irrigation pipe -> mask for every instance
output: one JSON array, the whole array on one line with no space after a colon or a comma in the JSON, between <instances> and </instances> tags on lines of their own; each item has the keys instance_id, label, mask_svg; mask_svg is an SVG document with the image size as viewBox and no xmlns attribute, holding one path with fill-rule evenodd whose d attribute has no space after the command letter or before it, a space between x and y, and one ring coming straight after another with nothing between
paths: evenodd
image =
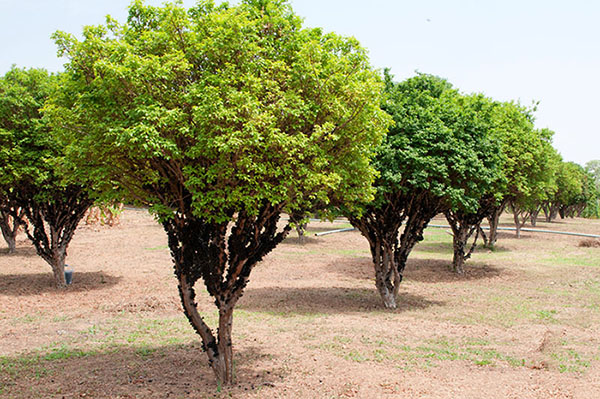
<instances>
[{"instance_id":1,"label":"irrigation pipe","mask_svg":"<svg viewBox=\"0 0 600 399\"><path fill-rule=\"evenodd\" d=\"M355 230L355 228L341 228L343 229L339 229L321 232L315 233L315 236L321 236L329 234L338 233L340 232L351 231Z\"/></svg>"},{"instance_id":2,"label":"irrigation pipe","mask_svg":"<svg viewBox=\"0 0 600 399\"><path fill-rule=\"evenodd\" d=\"M524 228L519 229L525 232L546 233L551 234L566 235L575 236L596 238L600 238L600 235L592 234L559 231ZM321 236L325 235L330 234L355 230L355 228L344 228L342 229L338 229L316 233L315 232L315 236ZM516 228L506 227L498 227L497 230L516 231ZM428 227L439 228L451 228L447 225L428 225ZM481 226L482 229L489 230L489 227L485 226Z\"/></svg>"},{"instance_id":3,"label":"irrigation pipe","mask_svg":"<svg viewBox=\"0 0 600 399\"><path fill-rule=\"evenodd\" d=\"M565 235L587 237L596 238L600 238L600 235L582 233L568 232L548 230L534 229L526 228L522 228L519 230L526 232L546 233L553 234ZM516 231L516 228L508 227L497 227L497 230ZM428 227L441 228L451 228L447 225L428 225ZM489 230L489 227L485 226L481 226L482 229Z\"/></svg>"}]
</instances>

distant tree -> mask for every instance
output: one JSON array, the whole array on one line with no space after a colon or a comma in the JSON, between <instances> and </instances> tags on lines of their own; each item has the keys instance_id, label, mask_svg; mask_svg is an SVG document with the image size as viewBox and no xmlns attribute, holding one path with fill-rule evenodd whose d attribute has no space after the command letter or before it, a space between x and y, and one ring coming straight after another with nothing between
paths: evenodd
<instances>
[{"instance_id":1,"label":"distant tree","mask_svg":"<svg viewBox=\"0 0 600 399\"><path fill-rule=\"evenodd\" d=\"M278 226L281 213L310 209L315 202L347 204L372 198L371 182L376 171L368 164L374 148L381 140L389 120L379 106L382 88L379 76L370 68L366 54L354 38L345 38L316 29L304 29L286 2L274 0L248 0L235 7L204 1L187 11L177 3L154 8L135 1L130 7L125 25L109 19L106 26L85 27L83 42L64 32L55 35L61 53L70 59L61 92L47 109L69 145L69 154L79 173L93 179L106 194L148 205L167 233L184 312L200 338L219 383L233 383L232 338L233 311L246 286L253 267L286 237L291 225ZM195 300L198 282L202 282L218 308L219 318L216 333L203 319Z\"/></svg>"},{"instance_id":2,"label":"distant tree","mask_svg":"<svg viewBox=\"0 0 600 399\"><path fill-rule=\"evenodd\" d=\"M466 209L476 209L478 199L468 195L470 181L477 181L487 174L485 167L488 160L480 158L480 154L489 154L490 142L486 139L483 131L464 121L461 105L462 97L445 79L423 74L395 84L387 70L385 76L387 97L382 106L394 119L395 125L391 128L386 139L378 149L375 165L380 175L375 183L377 194L374 202L365 204L360 216L348 213L349 222L368 239L375 270L376 285L385 306L392 309L397 307L397 296L408 256L416 244L423 239L423 231L434 216L452 206L463 204Z\"/></svg>"},{"instance_id":3,"label":"distant tree","mask_svg":"<svg viewBox=\"0 0 600 399\"><path fill-rule=\"evenodd\" d=\"M7 220L6 215L13 217L13 222L21 221L24 215L28 221L24 226L25 233L34 245L38 253L52 268L56 285L61 288L65 286L64 266L68 246L79 222L92 202L84 186L66 180L62 148L58 144L40 110L56 82L56 77L41 69L32 69L26 70L13 67L0 81L0 193L3 225ZM12 232L16 232L16 227L13 223Z\"/></svg>"},{"instance_id":4,"label":"distant tree","mask_svg":"<svg viewBox=\"0 0 600 399\"><path fill-rule=\"evenodd\" d=\"M553 183L554 170L552 168L555 151L551 145L551 139L553 132L547 129L538 130L534 128L533 109L527 108L513 102L505 102L500 105L495 113L493 136L502 142L502 153L505 158L503 164L503 174L506 179L505 188L499 191L500 201L493 208L488 217L490 229L486 242L487 246L494 246L497 240L497 229L500 216L508 205L512 210L518 237L522 227L527 220L531 220L531 214L534 213Z\"/></svg>"},{"instance_id":5,"label":"distant tree","mask_svg":"<svg viewBox=\"0 0 600 399\"><path fill-rule=\"evenodd\" d=\"M554 132L548 129L532 130L532 140L527 150L529 152L531 161L526 165L526 169L522 169L526 178L525 185L518 189L511 187L513 190L509 192L509 202L515 224L517 238L520 238L520 232L525 223L530 220L533 214L539 213L540 204L547 198L549 194L555 190L556 181L555 176L557 163L555 162L556 156L556 151L552 146L551 142Z\"/></svg>"},{"instance_id":6,"label":"distant tree","mask_svg":"<svg viewBox=\"0 0 600 399\"><path fill-rule=\"evenodd\" d=\"M582 216L590 218L600 218L600 160L593 160L586 163L585 168L588 178L587 176L585 187L588 194L588 202Z\"/></svg>"},{"instance_id":7,"label":"distant tree","mask_svg":"<svg viewBox=\"0 0 600 399\"><path fill-rule=\"evenodd\" d=\"M594 160L587 162L585 166L585 170L592 176L593 180L595 183L598 190L600 190L600 160Z\"/></svg>"},{"instance_id":8,"label":"distant tree","mask_svg":"<svg viewBox=\"0 0 600 399\"><path fill-rule=\"evenodd\" d=\"M463 131L463 135L470 135L469 139L463 140L463 153L469 158L463 167L470 168L469 179L458 179L452 182L454 190L460 190L461 194L460 200L450 204L444 212L453 234L453 271L462 275L464 262L470 258L476 245L481 228L481 223L492 211L498 203L499 192L505 185L505 178L502 172L502 164L504 160L501 150L501 144L499 140L492 136L492 132L497 104L491 100L481 95L458 96L458 105L455 120L449 122L449 126L457 133ZM474 236L472 244L467 250L468 240Z\"/></svg>"}]
</instances>

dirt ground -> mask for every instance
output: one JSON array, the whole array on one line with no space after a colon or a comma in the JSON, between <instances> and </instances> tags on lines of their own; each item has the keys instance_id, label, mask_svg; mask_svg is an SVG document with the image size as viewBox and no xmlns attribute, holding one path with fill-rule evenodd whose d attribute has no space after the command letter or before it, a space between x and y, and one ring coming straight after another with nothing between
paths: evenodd
<instances>
[{"instance_id":1,"label":"dirt ground","mask_svg":"<svg viewBox=\"0 0 600 399\"><path fill-rule=\"evenodd\" d=\"M5 255L6 243L0 243L0 398L484 398L600 398L600 248L578 246L582 238L524 232L518 241L511 232L501 232L496 251L478 250L467 263L465 276L456 276L447 269L452 257L451 238L446 230L430 228L410 258L401 290L399 310L385 311L376 292L367 241L355 231L316 237L311 233L346 226L340 223L310 223L307 241L302 245L293 233L255 268L245 294L234 312L234 347L236 383L233 387L217 387L198 339L181 312L165 235L161 227L143 210L128 209L123 213L119 227L80 226L71 244L67 263L74 267L73 285L62 291L53 288L50 269L23 236L19 236L17 254ZM600 234L600 221L570 220L538 224L539 228ZM208 295L198 299L208 322L215 326L216 313ZM508 214L503 225L511 226Z\"/></svg>"}]
</instances>

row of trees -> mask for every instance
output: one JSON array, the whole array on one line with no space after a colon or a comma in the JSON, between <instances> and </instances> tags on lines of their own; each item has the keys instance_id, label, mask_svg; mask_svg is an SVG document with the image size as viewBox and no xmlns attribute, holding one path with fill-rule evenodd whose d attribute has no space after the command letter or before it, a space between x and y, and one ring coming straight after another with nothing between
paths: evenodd
<instances>
[{"instance_id":1,"label":"row of trees","mask_svg":"<svg viewBox=\"0 0 600 399\"><path fill-rule=\"evenodd\" d=\"M62 31L54 35L60 54L68 58L64 73L52 76L41 70L12 69L0 81L0 221L4 236L13 237L20 223L40 254L52 267L58 285L64 285L64 258L75 228L92 202L122 201L148 206L166 231L184 312L202 342L218 381L230 384L233 376L231 332L235 305L241 296L254 266L286 237L292 225L277 227L282 213L291 215L292 224L302 225L303 215L320 208L330 215L343 214L369 240L376 276L376 286L386 307L395 308L407 258L435 214L445 213L454 234L454 270L460 273L472 250L466 246L470 236L481 234L480 223L488 217L492 230L484 236L489 246L495 244L498 216L509 205L518 224L545 209L551 217L555 208L562 216L575 215L598 193L586 172L562 161L551 145L552 131L534 128L532 110L515 103L500 103L479 94L465 95L442 78L422 74L397 84L387 70L383 78L370 67L366 53L354 39L305 28L284 0L247 0L234 7L205 1L188 10L176 3L154 8L134 1L124 24L107 17L106 25L84 28L82 41ZM217 331L203 320L195 302L196 288L202 282L220 312ZM571 182L583 182L580 190Z\"/></svg>"}]
</instances>

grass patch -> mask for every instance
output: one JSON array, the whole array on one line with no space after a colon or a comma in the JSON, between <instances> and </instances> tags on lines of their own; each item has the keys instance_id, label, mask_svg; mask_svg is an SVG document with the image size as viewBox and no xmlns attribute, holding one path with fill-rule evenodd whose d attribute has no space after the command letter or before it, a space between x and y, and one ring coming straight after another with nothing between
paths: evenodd
<instances>
[{"instance_id":1,"label":"grass patch","mask_svg":"<svg viewBox=\"0 0 600 399\"><path fill-rule=\"evenodd\" d=\"M540 260L543 264L551 266L566 266L589 267L600 267L600 258L597 249L589 248L578 248L576 252L574 253L565 254L564 251L551 251L550 256L546 256Z\"/></svg>"},{"instance_id":2,"label":"grass patch","mask_svg":"<svg viewBox=\"0 0 600 399\"><path fill-rule=\"evenodd\" d=\"M367 337L362 337L356 340L348 337L334 336L332 340L312 347L318 349L323 350L350 361L359 362L386 362L401 363L403 368L409 368L426 369L438 366L441 362L452 361L466 361L481 366L493 366L501 362L506 363L514 367L520 367L526 365L526 360L503 353L491 346L489 341L478 339L454 340L444 337L426 340L422 343L417 345L395 344L381 340L372 340Z\"/></svg>"}]
</instances>

